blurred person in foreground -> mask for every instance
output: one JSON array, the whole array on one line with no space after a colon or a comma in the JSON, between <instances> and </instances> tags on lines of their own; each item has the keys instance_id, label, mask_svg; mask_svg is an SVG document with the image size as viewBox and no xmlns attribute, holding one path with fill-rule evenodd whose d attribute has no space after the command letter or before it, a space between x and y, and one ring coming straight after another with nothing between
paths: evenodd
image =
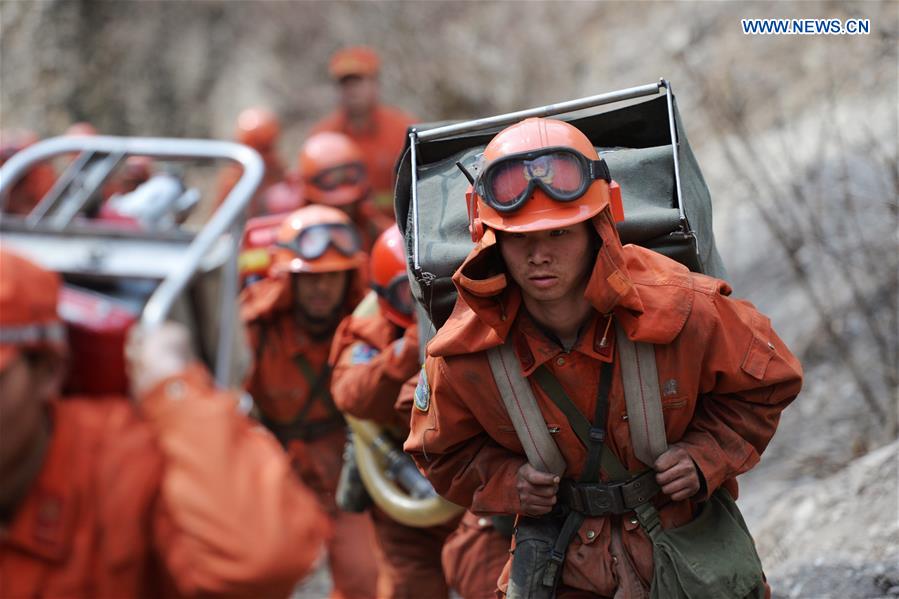
<instances>
[{"instance_id":1,"label":"blurred person in foreground","mask_svg":"<svg viewBox=\"0 0 899 599\"><path fill-rule=\"evenodd\" d=\"M301 148L298 159L298 169L304 200L310 204L317 204L335 207L346 213L353 222L360 235L363 249L369 251L378 235L394 223L393 217L388 217L376 210L371 200L371 188L363 153L352 139L342 133L322 132L310 136Z\"/></svg>"},{"instance_id":2,"label":"blurred person in foreground","mask_svg":"<svg viewBox=\"0 0 899 599\"><path fill-rule=\"evenodd\" d=\"M755 466L776 429L780 413L798 395L802 380L801 365L772 329L770 321L746 301L731 299L728 283L695 272L656 252L620 242L611 206L610 173L589 139L571 124L551 119L528 119L502 130L487 145L473 185L470 224L477 244L453 277L459 296L452 315L429 344L427 360L415 392L411 431L405 446L441 495L480 514L517 514L515 550L498 586L510 597L561 597L639 599L663 596L725 596L761 598L769 593L751 539L735 518L736 477ZM703 551L719 541L705 537L695 568L715 567L731 595L703 591L683 593L684 579L671 579L686 563L675 560L657 561L658 541L690 523L679 535L685 546L701 532L714 536L727 531L743 541L741 555L729 543L726 551ZM636 352L646 350L645 366L656 361L655 393L650 380L624 376ZM639 451L644 444L631 428L663 441L658 451ZM713 527L693 519L699 514L720 514ZM650 432L648 404L654 404L660 419ZM516 426L518 415L536 416L531 427ZM629 410L633 399L642 399L642 413ZM530 411L522 407L529 394L535 398ZM636 383L639 393L624 392Z\"/></svg>"},{"instance_id":3,"label":"blurred person in foreground","mask_svg":"<svg viewBox=\"0 0 899 599\"><path fill-rule=\"evenodd\" d=\"M328 364L329 349L338 323L357 305L365 291L366 255L362 250L358 234L350 219L340 210L328 206L310 205L291 213L282 224L274 247L267 276L244 289L240 295L241 316L247 328L255 356L255 365L247 380L246 387L254 401L259 419L283 443L298 477L317 493L319 501L331 519L334 532L326 544L335 597L351 599L374 597L378 573L372 550L373 534L370 517L366 514L343 512L336 505L335 496L346 438L345 423L330 394L331 370Z\"/></svg>"},{"instance_id":4,"label":"blurred person in foreground","mask_svg":"<svg viewBox=\"0 0 899 599\"><path fill-rule=\"evenodd\" d=\"M64 328L56 313L61 278L8 251L0 250L0 481L0 595L4 597L80 597L91 598L223 596L285 597L316 560L328 528L311 492L296 482L276 441L238 412L232 394L216 389L207 371L193 358L186 330L171 323L153 331L133 330L126 352L135 404L115 397L60 397L68 350Z\"/></svg>"},{"instance_id":5,"label":"blurred person in foreground","mask_svg":"<svg viewBox=\"0 0 899 599\"><path fill-rule=\"evenodd\" d=\"M336 405L344 412L357 418L372 421L393 435L399 445L408 435L412 404L411 395L401 396L404 383L417 375L420 369L418 335L406 266L402 236L395 224L379 236L372 250L370 285L377 295L377 307L372 314L352 314L345 319L336 333L330 360L334 367L331 389ZM462 516L463 524L458 516L443 524L427 527L412 527L397 522L377 506L373 506L371 512L375 528L380 575L377 596L382 599L426 597L436 599L448 597L450 585L467 599L493 598L498 577L507 558L510 538L495 531L492 520L477 517L469 512Z\"/></svg>"},{"instance_id":6,"label":"blurred person in foreground","mask_svg":"<svg viewBox=\"0 0 899 599\"><path fill-rule=\"evenodd\" d=\"M395 167L405 143L407 128L415 122L414 118L398 109L380 103L380 58L373 49L363 46L355 46L341 49L332 56L329 65L329 73L337 88L339 105L335 111L314 125L312 133L330 131L342 133L350 137L361 149L369 176L375 206L380 213L391 220L395 220L393 202L395 178Z\"/></svg>"}]
</instances>

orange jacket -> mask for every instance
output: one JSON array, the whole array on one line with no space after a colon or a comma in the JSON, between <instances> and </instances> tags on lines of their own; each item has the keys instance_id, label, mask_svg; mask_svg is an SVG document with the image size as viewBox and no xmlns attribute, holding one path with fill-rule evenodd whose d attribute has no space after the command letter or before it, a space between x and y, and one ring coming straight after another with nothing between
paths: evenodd
<instances>
[{"instance_id":1,"label":"orange jacket","mask_svg":"<svg viewBox=\"0 0 899 599\"><path fill-rule=\"evenodd\" d=\"M232 396L215 390L205 369L195 366L158 384L142 401L139 410L123 399L69 399L51 404L52 438L41 470L0 541L0 597L44 597L287 596L296 581L309 570L327 533L327 525L311 493L296 482L276 442L236 411Z\"/></svg>"},{"instance_id":2,"label":"orange jacket","mask_svg":"<svg viewBox=\"0 0 899 599\"><path fill-rule=\"evenodd\" d=\"M331 389L337 407L342 411L361 419L372 420L379 424L394 427L405 436L409 427L409 405L401 412L394 409L402 385L420 370L417 326L408 327L404 332L391 322L378 310L376 314L368 317L349 316L342 322L335 335L330 361L334 368Z\"/></svg>"},{"instance_id":3,"label":"orange jacket","mask_svg":"<svg viewBox=\"0 0 899 599\"><path fill-rule=\"evenodd\" d=\"M682 443L698 466L705 481L705 490L690 500L660 505L660 515L665 528L683 524L692 518L694 504L722 485L736 495L736 476L753 467L775 431L780 413L799 392L802 377L800 364L773 331L769 321L746 301L729 299L730 289L725 282L691 272L666 257L636 246L622 247L606 211L591 220L603 241L585 295L597 312L569 354L547 338L521 309L520 290L496 269L498 248L490 230L453 277L461 296L451 317L429 345L425 369L418 390L406 447L441 495L478 513L518 513L519 505L515 486L517 470L526 460L489 368L485 351L511 337L525 375L545 363L583 413L593 419L601 361L615 361L614 330L605 333L609 312L632 340L656 344L656 355L668 441ZM612 597L617 584L613 572L611 518L587 518L570 546L562 577L564 585ZM532 384L540 409L567 463L566 477L579 477L587 455L564 415L538 386ZM620 372L616 369L610 392L606 445L629 470L645 469L632 452ZM651 580L652 546L634 518L623 518L623 543L644 582Z\"/></svg>"},{"instance_id":4,"label":"orange jacket","mask_svg":"<svg viewBox=\"0 0 899 599\"><path fill-rule=\"evenodd\" d=\"M16 185L11 189L7 202L5 212L12 214L27 215L51 189L55 183L57 178L56 171L49 162L41 162L32 167Z\"/></svg>"},{"instance_id":5,"label":"orange jacket","mask_svg":"<svg viewBox=\"0 0 899 599\"><path fill-rule=\"evenodd\" d=\"M379 104L374 110L371 127L366 130L352 129L344 110L339 109L315 124L310 134L326 131L340 132L350 137L357 143L364 154L368 176L372 187L375 205L385 214L393 218L393 201L395 178L394 170L405 144L407 128L416 121L413 117L395 108Z\"/></svg>"},{"instance_id":6,"label":"orange jacket","mask_svg":"<svg viewBox=\"0 0 899 599\"><path fill-rule=\"evenodd\" d=\"M254 366L245 384L261 414L262 421L279 439L288 451L296 471L305 482L319 493L325 507L334 511L333 495L338 481L345 438L345 425L330 396L330 370L326 368L332 337L314 338L299 326L294 316L289 275L264 279L244 289L240 297L242 319L246 324L255 355ZM342 313L348 314L362 297L364 273L355 272Z\"/></svg>"}]
</instances>

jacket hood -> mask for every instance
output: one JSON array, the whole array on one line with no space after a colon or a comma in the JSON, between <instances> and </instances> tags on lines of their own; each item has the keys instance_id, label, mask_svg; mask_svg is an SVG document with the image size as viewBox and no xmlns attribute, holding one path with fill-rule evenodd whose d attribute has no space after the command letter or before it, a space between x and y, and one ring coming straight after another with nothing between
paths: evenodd
<instances>
[{"instance_id":1,"label":"jacket hood","mask_svg":"<svg viewBox=\"0 0 899 599\"><path fill-rule=\"evenodd\" d=\"M609 209L605 209L590 220L602 241L584 296L599 313L612 315L632 340L658 344L669 343L678 335L691 311L693 298L693 275L685 266L660 254L635 245L622 246ZM428 354L436 356L445 356L482 351L504 343L522 304L520 289L505 275L494 230L486 229L485 234L452 277L459 294L453 313L428 346ZM726 295L731 290L725 284L722 290Z\"/></svg>"}]
</instances>

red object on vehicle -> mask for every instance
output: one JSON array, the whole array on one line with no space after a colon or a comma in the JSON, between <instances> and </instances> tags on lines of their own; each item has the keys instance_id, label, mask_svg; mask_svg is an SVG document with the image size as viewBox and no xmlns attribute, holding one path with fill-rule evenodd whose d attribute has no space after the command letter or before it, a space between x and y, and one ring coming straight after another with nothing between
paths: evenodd
<instances>
[{"instance_id":1,"label":"red object on vehicle","mask_svg":"<svg viewBox=\"0 0 899 599\"><path fill-rule=\"evenodd\" d=\"M106 395L110 394L127 395L128 381L125 367L124 348L127 331L138 321L139 313L134 307L113 297L81 288L66 286L60 291L59 314L67 325L71 360L69 376L64 389L64 395Z\"/></svg>"},{"instance_id":2,"label":"red object on vehicle","mask_svg":"<svg viewBox=\"0 0 899 599\"><path fill-rule=\"evenodd\" d=\"M276 243L278 232L284 220L288 217L290 213L281 213L262 216L252 218L247 221L245 228L238 260L238 268L242 286L266 276L271 262L270 248Z\"/></svg>"}]
</instances>

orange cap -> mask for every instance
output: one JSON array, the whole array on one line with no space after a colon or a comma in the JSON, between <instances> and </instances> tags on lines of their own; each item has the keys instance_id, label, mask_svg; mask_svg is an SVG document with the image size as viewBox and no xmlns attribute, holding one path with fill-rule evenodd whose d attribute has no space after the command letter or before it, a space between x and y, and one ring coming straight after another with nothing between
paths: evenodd
<instances>
[{"instance_id":1,"label":"orange cap","mask_svg":"<svg viewBox=\"0 0 899 599\"><path fill-rule=\"evenodd\" d=\"M350 165L358 165L364 172L365 166L363 154L357 144L348 136L338 132L321 132L310 136L303 145L298 157L298 166L303 188L303 196L307 202L335 206L343 206L363 200L368 191L368 181L366 176L356 183L341 185L333 189L324 189L316 185L313 181L317 176L330 169Z\"/></svg>"},{"instance_id":2,"label":"orange cap","mask_svg":"<svg viewBox=\"0 0 899 599\"><path fill-rule=\"evenodd\" d=\"M268 274L275 276L288 272L297 273L305 272L314 273L333 272L360 268L365 265L366 256L360 247L352 256L345 255L330 244L321 256L314 259L305 259L287 246L296 241L305 230L316 225L334 224L347 226L355 230L355 226L346 214L338 209L321 205L309 205L295 211L286 217L277 235L277 242L272 252L272 263Z\"/></svg>"},{"instance_id":3,"label":"orange cap","mask_svg":"<svg viewBox=\"0 0 899 599\"><path fill-rule=\"evenodd\" d=\"M252 107L244 110L239 114L237 122L236 139L241 143L260 151L272 148L275 144L280 134L280 124L276 115L268 109L257 107Z\"/></svg>"},{"instance_id":4,"label":"orange cap","mask_svg":"<svg viewBox=\"0 0 899 599\"><path fill-rule=\"evenodd\" d=\"M5 250L0 250L0 371L4 370L21 349L51 347L62 351L66 346L65 329L57 313L57 306L61 282L58 275L43 269L23 257Z\"/></svg>"},{"instance_id":5,"label":"orange cap","mask_svg":"<svg viewBox=\"0 0 899 599\"><path fill-rule=\"evenodd\" d=\"M372 248L370 264L371 276L371 283L377 288L386 289L397 277L406 275L406 261L403 238L396 224L393 224L378 237ZM378 303L386 318L396 325L403 327L411 326L413 319L412 315L404 313L391 304L389 300L378 292Z\"/></svg>"},{"instance_id":6,"label":"orange cap","mask_svg":"<svg viewBox=\"0 0 899 599\"><path fill-rule=\"evenodd\" d=\"M378 74L380 66L380 60L377 54L372 48L364 46L354 46L341 49L334 54L330 60L329 69L331 77L335 80L340 80L348 76L374 76Z\"/></svg>"},{"instance_id":7,"label":"orange cap","mask_svg":"<svg viewBox=\"0 0 899 599\"><path fill-rule=\"evenodd\" d=\"M520 232L537 231L566 227L591 218L610 205L610 186L605 180L595 180L581 197L569 202L557 202L537 188L520 209L509 213L501 213L495 210L472 191L473 196L477 199L476 214L470 215L473 237L484 225L501 231ZM567 147L576 150L592 161L600 159L596 150L584 133L568 123L554 119L530 118L500 131L487 145L484 152L485 168L497 159L511 155L551 147Z\"/></svg>"}]
</instances>

